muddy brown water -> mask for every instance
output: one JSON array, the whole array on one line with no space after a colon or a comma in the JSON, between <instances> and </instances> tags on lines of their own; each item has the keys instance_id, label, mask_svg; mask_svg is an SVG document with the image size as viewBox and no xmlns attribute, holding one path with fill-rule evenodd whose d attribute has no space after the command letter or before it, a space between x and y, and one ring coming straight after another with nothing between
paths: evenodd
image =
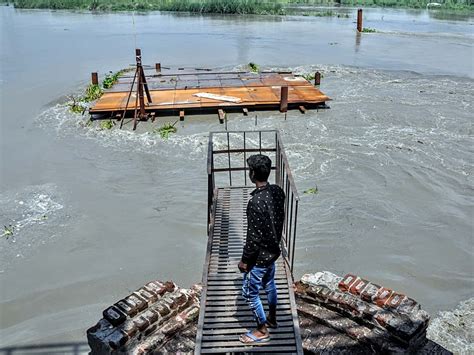
<instances>
[{"instance_id":1,"label":"muddy brown water","mask_svg":"<svg viewBox=\"0 0 474 355\"><path fill-rule=\"evenodd\" d=\"M151 279L172 279L184 287L201 279L206 243L206 148L208 131L223 129L215 116L194 116L178 124L178 133L165 141L150 132L154 127L173 118L160 118L155 125L141 124L138 131L100 130L97 125L85 126L85 118L68 112L66 95L83 91L92 71L116 70L133 61L134 46L142 47L145 62L233 70L252 60L267 69L289 69L299 73L322 71L322 90L333 98L330 111L289 112L286 122L280 113L260 112L256 128L253 117L229 114L229 129L280 129L301 197L295 276L324 269L341 274L352 272L415 297L433 315L446 310L432 331L455 350L472 346L463 329L445 335L443 319L453 319L458 303L472 328L473 264L473 56L472 16L460 21L435 19L425 11L367 9L364 26L378 29L378 33L356 35L354 28L355 11L350 9L351 18L231 16L199 16L180 14L99 14L59 11L32 11L1 7L0 224L14 227L14 237L0 239L0 346L85 341L85 329L97 321L103 308ZM302 191L318 186L318 194L308 195Z\"/></svg>"}]
</instances>

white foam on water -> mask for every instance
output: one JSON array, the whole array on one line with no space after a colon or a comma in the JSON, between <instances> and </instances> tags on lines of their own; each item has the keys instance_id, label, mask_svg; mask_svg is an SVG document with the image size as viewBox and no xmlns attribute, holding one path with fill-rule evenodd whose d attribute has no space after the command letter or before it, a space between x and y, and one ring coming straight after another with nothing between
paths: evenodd
<instances>
[{"instance_id":1,"label":"white foam on water","mask_svg":"<svg viewBox=\"0 0 474 355\"><path fill-rule=\"evenodd\" d=\"M118 124L111 129L102 129L99 121L90 122L87 115L83 116L79 114L72 113L66 104L58 104L49 108L36 118L36 122L43 128L48 129L52 127L59 137L79 136L99 142L103 146L112 148L119 151L132 151L156 155L177 154L176 147L186 151L186 154L197 155L201 155L207 151L207 141L208 133L202 133L182 135L178 129L178 133L170 135L168 139L164 139L157 133L152 132L158 125L152 125L148 122L140 123L139 130L133 131L129 128L130 124L123 129L119 129Z\"/></svg>"},{"instance_id":2,"label":"white foam on water","mask_svg":"<svg viewBox=\"0 0 474 355\"><path fill-rule=\"evenodd\" d=\"M453 310L439 312L436 318L431 320L427 333L428 338L436 342L456 354L470 354L474 353L474 297L460 303L458 307Z\"/></svg>"},{"instance_id":3,"label":"white foam on water","mask_svg":"<svg viewBox=\"0 0 474 355\"><path fill-rule=\"evenodd\" d=\"M0 270L3 271L16 259L22 259L29 255L38 245L45 244L57 235L59 226L64 225L66 217L63 212L64 206L61 202L61 197L58 195L57 188L54 184L46 184L42 185L29 186L19 191L12 191L0 194L0 215L2 226L2 236L0 239L0 253L3 256L0 263Z\"/></svg>"}]
</instances>

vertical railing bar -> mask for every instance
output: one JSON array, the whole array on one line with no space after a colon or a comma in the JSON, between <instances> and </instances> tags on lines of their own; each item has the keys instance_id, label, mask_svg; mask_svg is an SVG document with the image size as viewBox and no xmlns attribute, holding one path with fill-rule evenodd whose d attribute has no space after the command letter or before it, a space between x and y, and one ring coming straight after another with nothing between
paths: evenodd
<instances>
[{"instance_id":1,"label":"vertical railing bar","mask_svg":"<svg viewBox=\"0 0 474 355\"><path fill-rule=\"evenodd\" d=\"M284 188L284 176L285 166L282 154L281 153L281 144L280 147L280 167L281 165L280 177L281 187Z\"/></svg>"},{"instance_id":2,"label":"vertical railing bar","mask_svg":"<svg viewBox=\"0 0 474 355\"><path fill-rule=\"evenodd\" d=\"M230 141L229 132L227 132L227 146L228 160L229 174L229 178L230 186L232 186L232 174L231 167L230 150Z\"/></svg>"},{"instance_id":3,"label":"vertical railing bar","mask_svg":"<svg viewBox=\"0 0 474 355\"><path fill-rule=\"evenodd\" d=\"M286 217L286 242L287 252L288 250L288 237L289 230L288 225L289 207L289 183L288 178L286 175L285 184L285 192L287 204Z\"/></svg>"},{"instance_id":4,"label":"vertical railing bar","mask_svg":"<svg viewBox=\"0 0 474 355\"><path fill-rule=\"evenodd\" d=\"M284 242L286 245L286 232L287 214L288 205L287 200L287 196L285 191L284 180L281 181L282 185L279 187L281 187L285 194L284 211L284 216L285 220L284 221L282 233L284 233Z\"/></svg>"},{"instance_id":5,"label":"vertical railing bar","mask_svg":"<svg viewBox=\"0 0 474 355\"><path fill-rule=\"evenodd\" d=\"M275 175L275 184L278 185L279 185L279 169L280 171L279 164L279 157L278 138L278 133L276 130L275 135Z\"/></svg>"},{"instance_id":6,"label":"vertical railing bar","mask_svg":"<svg viewBox=\"0 0 474 355\"><path fill-rule=\"evenodd\" d=\"M214 175L212 162L213 160L213 133L211 132L209 137L208 150L208 214L207 219L208 223L207 227L208 233L209 235L209 228L211 220L211 209L213 197L213 173Z\"/></svg>"},{"instance_id":7,"label":"vertical railing bar","mask_svg":"<svg viewBox=\"0 0 474 355\"><path fill-rule=\"evenodd\" d=\"M263 132L259 131L259 148L260 152L258 153L262 154L261 150L262 148L262 133Z\"/></svg>"},{"instance_id":8,"label":"vertical railing bar","mask_svg":"<svg viewBox=\"0 0 474 355\"><path fill-rule=\"evenodd\" d=\"M243 134L244 144L244 174L245 186L247 186L247 182L246 165L247 167L246 158L246 133L244 130Z\"/></svg>"},{"instance_id":9,"label":"vertical railing bar","mask_svg":"<svg viewBox=\"0 0 474 355\"><path fill-rule=\"evenodd\" d=\"M293 231L294 235L292 248L292 252L293 258L291 262L291 266L290 269L293 276L294 258L295 249L296 239L296 232L297 222L298 204L298 199L295 199L295 213L294 226Z\"/></svg>"},{"instance_id":10,"label":"vertical railing bar","mask_svg":"<svg viewBox=\"0 0 474 355\"><path fill-rule=\"evenodd\" d=\"M292 232L291 234L292 228L292 213L293 208L292 203L293 205L292 196L293 198L292 193L291 187L290 185L289 194L289 204L288 223L288 241L287 250L289 261L290 262L292 257L291 254L291 242Z\"/></svg>"},{"instance_id":11,"label":"vertical railing bar","mask_svg":"<svg viewBox=\"0 0 474 355\"><path fill-rule=\"evenodd\" d=\"M288 247L288 252L290 263L293 258L293 255L291 254L292 232L293 213L293 192L290 187L291 197L291 205L289 217L289 233L288 244L287 249Z\"/></svg>"}]
</instances>

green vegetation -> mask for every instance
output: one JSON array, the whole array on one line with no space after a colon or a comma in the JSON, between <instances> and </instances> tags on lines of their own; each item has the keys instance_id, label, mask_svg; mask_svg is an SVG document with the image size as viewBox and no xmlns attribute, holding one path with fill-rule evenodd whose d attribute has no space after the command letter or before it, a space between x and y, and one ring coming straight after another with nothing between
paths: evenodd
<instances>
[{"instance_id":1,"label":"green vegetation","mask_svg":"<svg viewBox=\"0 0 474 355\"><path fill-rule=\"evenodd\" d=\"M97 11L123 11L132 10L145 11L149 10L166 11L179 11L199 13L244 14L263 14L284 15L288 13L287 7L291 5L307 5L330 6L338 5L347 6L365 6L415 8L425 9L434 0L269 0L265 1L253 0L15 0L9 1L1 0L2 3L11 3L18 8L68 9L73 9ZM473 11L474 7L472 0L442 0L440 10ZM349 15L334 13L330 11L304 13L305 16L330 16L345 17Z\"/></svg>"},{"instance_id":2,"label":"green vegetation","mask_svg":"<svg viewBox=\"0 0 474 355\"><path fill-rule=\"evenodd\" d=\"M81 114L86 110L86 106L83 103L83 102L82 98L79 98L72 96L70 97L69 97L71 101L68 104L69 107L71 112Z\"/></svg>"},{"instance_id":3,"label":"green vegetation","mask_svg":"<svg viewBox=\"0 0 474 355\"><path fill-rule=\"evenodd\" d=\"M170 135L170 134L175 133L177 132L177 128L172 124L169 122L167 122L159 128L154 129L153 132L155 134L160 134L161 138L166 139L168 139Z\"/></svg>"},{"instance_id":4,"label":"green vegetation","mask_svg":"<svg viewBox=\"0 0 474 355\"><path fill-rule=\"evenodd\" d=\"M248 65L249 68L251 72L257 73L261 70L260 69L259 65L256 64L252 62L251 61Z\"/></svg>"},{"instance_id":5,"label":"green vegetation","mask_svg":"<svg viewBox=\"0 0 474 355\"><path fill-rule=\"evenodd\" d=\"M4 231L1 237L6 237L6 239L7 239L13 236L14 228L15 227L11 225L7 226L4 225Z\"/></svg>"},{"instance_id":6,"label":"green vegetation","mask_svg":"<svg viewBox=\"0 0 474 355\"><path fill-rule=\"evenodd\" d=\"M88 102L96 100L102 96L103 92L99 85L95 84L90 84L87 88L85 94L85 95L82 99L83 101Z\"/></svg>"},{"instance_id":7,"label":"green vegetation","mask_svg":"<svg viewBox=\"0 0 474 355\"><path fill-rule=\"evenodd\" d=\"M331 17L344 18L348 18L350 17L349 14L344 14L335 12L331 10L327 10L325 11L316 11L306 12L302 13L302 16L306 16L323 17Z\"/></svg>"},{"instance_id":8,"label":"green vegetation","mask_svg":"<svg viewBox=\"0 0 474 355\"><path fill-rule=\"evenodd\" d=\"M105 130L109 130L113 128L115 125L115 123L110 119L108 120L101 121L100 125L101 129Z\"/></svg>"},{"instance_id":9,"label":"green vegetation","mask_svg":"<svg viewBox=\"0 0 474 355\"><path fill-rule=\"evenodd\" d=\"M114 74L111 70L108 75L107 73L103 81L102 85L104 89L108 89L112 87L118 80L120 76L124 74L129 69L123 69L119 71L115 73Z\"/></svg>"},{"instance_id":10,"label":"green vegetation","mask_svg":"<svg viewBox=\"0 0 474 355\"><path fill-rule=\"evenodd\" d=\"M304 191L304 194L316 194L318 192L318 188L316 186L315 188L311 188L307 190Z\"/></svg>"},{"instance_id":11,"label":"green vegetation","mask_svg":"<svg viewBox=\"0 0 474 355\"><path fill-rule=\"evenodd\" d=\"M375 33L376 31L375 29L371 28L365 28L365 26L362 30L363 33Z\"/></svg>"},{"instance_id":12,"label":"green vegetation","mask_svg":"<svg viewBox=\"0 0 474 355\"><path fill-rule=\"evenodd\" d=\"M149 10L170 11L181 11L199 13L245 14L284 14L282 3L278 1L238 0L132 0L62 0L12 0L16 8L36 8L59 9L76 9L106 11L136 10L143 11Z\"/></svg>"},{"instance_id":13,"label":"green vegetation","mask_svg":"<svg viewBox=\"0 0 474 355\"><path fill-rule=\"evenodd\" d=\"M87 108L86 103L99 99L103 94L103 90L100 85L94 84L90 84L85 91L84 96L75 97L71 95L68 105L73 113L77 113L79 114L84 113ZM124 73L132 69L123 69L115 73L110 72L110 73L106 75L102 83L102 87L105 89L109 89L117 82L119 77Z\"/></svg>"},{"instance_id":14,"label":"green vegetation","mask_svg":"<svg viewBox=\"0 0 474 355\"><path fill-rule=\"evenodd\" d=\"M347 6L381 7L402 8L412 8L425 9L429 3L436 2L441 3L441 6L436 8L441 10L474 11L474 3L470 0L444 0L440 1L426 0L282 0L279 2L286 4L298 5L301 4L307 5L330 6L338 5Z\"/></svg>"},{"instance_id":15,"label":"green vegetation","mask_svg":"<svg viewBox=\"0 0 474 355\"><path fill-rule=\"evenodd\" d=\"M310 81L314 80L315 78L315 73L307 73L302 75L301 75L305 80Z\"/></svg>"}]
</instances>

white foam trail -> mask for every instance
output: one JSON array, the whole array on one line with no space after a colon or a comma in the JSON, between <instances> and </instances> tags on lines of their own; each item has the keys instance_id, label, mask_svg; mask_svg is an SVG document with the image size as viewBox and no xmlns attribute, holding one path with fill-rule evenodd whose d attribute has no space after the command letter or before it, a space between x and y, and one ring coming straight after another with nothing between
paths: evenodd
<instances>
[{"instance_id":1,"label":"white foam trail","mask_svg":"<svg viewBox=\"0 0 474 355\"><path fill-rule=\"evenodd\" d=\"M2 227L2 234L0 240L0 253L2 257L0 264L0 268L2 272L16 258L23 258L40 244L45 244L47 240L55 236L58 230L57 228L63 225L65 216L59 212L65 209L57 192L57 187L53 184L45 184L26 187L20 191L7 192L0 195L0 215Z\"/></svg>"}]
</instances>

